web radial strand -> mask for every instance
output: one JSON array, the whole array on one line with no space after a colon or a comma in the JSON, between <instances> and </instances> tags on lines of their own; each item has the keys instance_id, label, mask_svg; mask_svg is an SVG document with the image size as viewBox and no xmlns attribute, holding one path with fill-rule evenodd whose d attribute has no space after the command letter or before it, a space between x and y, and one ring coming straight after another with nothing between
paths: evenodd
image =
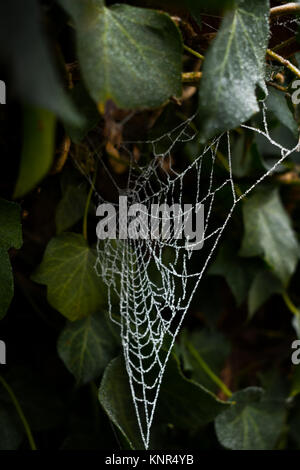
<instances>
[{"instance_id":1,"label":"web radial strand","mask_svg":"<svg viewBox=\"0 0 300 470\"><path fill-rule=\"evenodd\" d=\"M298 150L298 142L290 149L284 147L274 139L268 128L266 106L262 103L261 127L245 125L241 127L258 135L278 150L280 154L276 162L245 189L238 191L233 173L231 132L217 136L196 155L185 167L178 168L173 165L171 155L177 144L196 140L196 133L191 130L194 116L158 139L146 142L152 146L153 159L146 166L140 166L135 162L130 149L132 142L126 142L126 151L130 157L130 169L125 189L119 188L120 194L128 196L128 204L143 204L147 214L151 214L152 204L159 206L167 201L169 206L185 204L188 188L188 202L194 207L198 204L204 205L204 218L201 251L187 248L186 240L177 237L183 227L184 216L189 217L188 210L180 212L175 230L174 213L162 212L152 214L162 228L173 224L173 229L166 232L164 237L150 237L146 217L140 227L141 238L135 239L113 240L109 239L98 241L98 258L95 268L108 287L110 319L119 326L127 372L134 406L141 435L145 448L150 448L150 433L163 376L173 345L200 281L237 204L270 175L279 168L284 159ZM225 203L222 217L214 210L216 201ZM225 177L220 178L220 161L227 170ZM119 315L113 310L117 298ZM223 161L219 159L222 147ZM99 203L104 201L99 194ZM162 143L166 147L161 150ZM194 188L193 196L190 188Z\"/></svg>"}]
</instances>

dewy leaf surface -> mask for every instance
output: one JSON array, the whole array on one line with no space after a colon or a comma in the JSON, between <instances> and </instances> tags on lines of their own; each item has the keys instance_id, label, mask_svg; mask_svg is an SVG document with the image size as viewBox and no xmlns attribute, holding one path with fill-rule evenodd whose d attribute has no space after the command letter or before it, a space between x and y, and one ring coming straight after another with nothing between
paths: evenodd
<instances>
[{"instance_id":1,"label":"dewy leaf surface","mask_svg":"<svg viewBox=\"0 0 300 470\"><path fill-rule=\"evenodd\" d=\"M268 40L269 28L269 0L238 0L236 8L230 11L225 15L217 35L206 55L203 70L203 77L201 81L199 92L199 108L202 124L202 138L206 139L219 132L233 128L244 122L259 110L256 95L257 85L266 92L264 77L265 73L265 57Z\"/></svg>"},{"instance_id":2,"label":"dewy leaf surface","mask_svg":"<svg viewBox=\"0 0 300 470\"><path fill-rule=\"evenodd\" d=\"M235 404L219 415L216 419L215 425L217 436L221 444L225 447L234 450L272 450L275 445L281 431L284 419L284 407L282 401L264 399L265 393L263 389L256 387L249 387L249 388L236 392L231 399Z\"/></svg>"},{"instance_id":3,"label":"dewy leaf surface","mask_svg":"<svg viewBox=\"0 0 300 470\"><path fill-rule=\"evenodd\" d=\"M60 3L72 17L76 29L78 54L83 76L88 90L91 96L98 104L100 110L104 110L105 102L111 98L119 107L126 108L154 107L160 105L173 95L179 96L181 92L182 46L181 36L177 27L167 14L157 11L123 5L117 5L107 8L102 0L60 0Z\"/></svg>"},{"instance_id":4,"label":"dewy leaf surface","mask_svg":"<svg viewBox=\"0 0 300 470\"><path fill-rule=\"evenodd\" d=\"M277 189L268 190L264 188L257 191L245 201L243 208L243 215L245 227L245 232L240 253L241 256L261 256L272 269L285 286L294 272L299 258L299 246L288 215L281 203Z\"/></svg>"},{"instance_id":5,"label":"dewy leaf surface","mask_svg":"<svg viewBox=\"0 0 300 470\"><path fill-rule=\"evenodd\" d=\"M95 271L96 254L94 249L90 248L82 235L71 233L65 233L51 240L46 249L42 263L32 277L33 280L47 286L47 297L50 304L71 321L74 321L94 313L105 303L105 297L101 282Z\"/></svg>"},{"instance_id":6,"label":"dewy leaf surface","mask_svg":"<svg viewBox=\"0 0 300 470\"><path fill-rule=\"evenodd\" d=\"M164 376L158 402L158 408L155 415L160 418L154 418L154 429L153 434L159 433L160 426L171 424L187 431L195 431L210 422L229 405L216 398L216 396L197 383L184 377L179 367L179 362L175 357L171 356ZM127 440L131 447L137 449L144 448L140 435L133 403L131 397L129 382L123 359L119 357L110 362L105 371L99 390L99 399L101 404L110 418ZM160 442L159 436L155 435L155 441Z\"/></svg>"}]
</instances>

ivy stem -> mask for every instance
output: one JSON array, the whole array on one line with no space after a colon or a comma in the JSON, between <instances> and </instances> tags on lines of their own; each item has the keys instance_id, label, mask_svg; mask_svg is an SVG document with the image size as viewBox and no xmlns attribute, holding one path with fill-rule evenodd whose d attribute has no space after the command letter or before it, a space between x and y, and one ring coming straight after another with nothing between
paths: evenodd
<instances>
[{"instance_id":1,"label":"ivy stem","mask_svg":"<svg viewBox=\"0 0 300 470\"><path fill-rule=\"evenodd\" d=\"M270 9L270 15L271 17L275 17L284 15L288 15L294 13L299 13L300 11L300 4L295 2L291 2L286 4L274 7Z\"/></svg>"},{"instance_id":2,"label":"ivy stem","mask_svg":"<svg viewBox=\"0 0 300 470\"><path fill-rule=\"evenodd\" d=\"M96 167L94 174L92 183L87 197L84 214L83 221L83 236L86 241L87 239L87 224L88 214L91 198L93 191L96 178L96 175L97 169Z\"/></svg>"},{"instance_id":3,"label":"ivy stem","mask_svg":"<svg viewBox=\"0 0 300 470\"><path fill-rule=\"evenodd\" d=\"M210 378L223 392L226 396L230 398L232 395L232 393L226 385L211 369L198 352L194 347L193 345L187 342L186 345L188 349L192 355L193 356L204 371Z\"/></svg>"},{"instance_id":4,"label":"ivy stem","mask_svg":"<svg viewBox=\"0 0 300 470\"><path fill-rule=\"evenodd\" d=\"M202 72L184 72L186 73L182 73L182 81L184 84L197 85L202 76Z\"/></svg>"},{"instance_id":5,"label":"ivy stem","mask_svg":"<svg viewBox=\"0 0 300 470\"><path fill-rule=\"evenodd\" d=\"M293 74L299 78L300 78L300 70L288 60L278 54L272 50L271 49L267 49L267 55L274 60L280 63L289 69ZM182 73L182 82L186 84L190 84L194 85L198 84L198 83L202 76L202 72L184 72L186 73Z\"/></svg>"},{"instance_id":6,"label":"ivy stem","mask_svg":"<svg viewBox=\"0 0 300 470\"><path fill-rule=\"evenodd\" d=\"M267 49L267 55L270 57L283 65L293 72L299 79L300 77L300 70L289 61L273 51L269 49Z\"/></svg>"},{"instance_id":7,"label":"ivy stem","mask_svg":"<svg viewBox=\"0 0 300 470\"><path fill-rule=\"evenodd\" d=\"M286 305L290 311L292 313L296 316L300 316L300 311L294 304L290 298L287 292L285 290L282 295L284 301Z\"/></svg>"},{"instance_id":8,"label":"ivy stem","mask_svg":"<svg viewBox=\"0 0 300 470\"><path fill-rule=\"evenodd\" d=\"M205 60L205 57L203 55L196 51L186 45L184 45L184 49L189 52L189 53L202 60Z\"/></svg>"},{"instance_id":9,"label":"ivy stem","mask_svg":"<svg viewBox=\"0 0 300 470\"><path fill-rule=\"evenodd\" d=\"M0 374L0 382L3 386L9 395L13 403L21 421L24 427L30 446L31 450L37 450L36 444L33 437L29 424L25 416L18 400L12 389L3 377Z\"/></svg>"}]
</instances>

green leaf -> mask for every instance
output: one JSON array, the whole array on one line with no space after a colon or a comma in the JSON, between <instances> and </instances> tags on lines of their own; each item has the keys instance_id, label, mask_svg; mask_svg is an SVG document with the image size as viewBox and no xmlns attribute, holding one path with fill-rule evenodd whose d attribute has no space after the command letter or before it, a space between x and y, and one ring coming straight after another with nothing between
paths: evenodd
<instances>
[{"instance_id":1,"label":"green leaf","mask_svg":"<svg viewBox=\"0 0 300 470\"><path fill-rule=\"evenodd\" d=\"M230 353L230 344L226 338L218 331L212 331L204 328L203 330L194 332L188 335L185 330L181 335L180 347L184 353L183 358L184 370L189 371L192 379L214 393L218 391L218 387L212 379L208 375L202 366L202 361L204 361L215 375L219 377L225 362ZM196 354L193 354L194 350ZM198 359L200 356L200 362ZM191 344L192 348L189 347Z\"/></svg>"},{"instance_id":2,"label":"green leaf","mask_svg":"<svg viewBox=\"0 0 300 470\"><path fill-rule=\"evenodd\" d=\"M245 201L243 208L243 214L245 229L240 255L248 257L255 256L262 256L265 261L284 284L285 286L294 272L299 258L299 248L297 240L293 231L289 217L281 203L277 189L260 188L251 196Z\"/></svg>"},{"instance_id":3,"label":"green leaf","mask_svg":"<svg viewBox=\"0 0 300 470\"><path fill-rule=\"evenodd\" d=\"M112 358L116 348L105 317L104 315L94 314L86 318L68 324L61 333L58 340L58 354L68 369L74 376L78 384L85 384L98 377Z\"/></svg>"},{"instance_id":4,"label":"green leaf","mask_svg":"<svg viewBox=\"0 0 300 470\"><path fill-rule=\"evenodd\" d=\"M259 110L256 95L256 87L259 86L267 93L264 79L265 71L265 57L268 40L269 26L268 16L269 12L269 0L238 0L236 8L226 14L216 37L208 51L205 58L202 78L199 91L199 110L202 122L201 134L204 140L219 132L233 128L244 122Z\"/></svg>"},{"instance_id":5,"label":"green leaf","mask_svg":"<svg viewBox=\"0 0 300 470\"><path fill-rule=\"evenodd\" d=\"M221 246L216 259L209 269L207 274L214 275L220 275L224 276L233 294L238 306L246 299L255 270L255 266L247 260L244 259L239 256L234 246L224 242Z\"/></svg>"},{"instance_id":6,"label":"green leaf","mask_svg":"<svg viewBox=\"0 0 300 470\"><path fill-rule=\"evenodd\" d=\"M273 273L266 269L258 272L252 283L249 291L248 302L249 317L251 318L258 309L274 294L279 294L283 292L283 287L280 281Z\"/></svg>"},{"instance_id":7,"label":"green leaf","mask_svg":"<svg viewBox=\"0 0 300 470\"><path fill-rule=\"evenodd\" d=\"M259 173L265 171L266 167L257 146L256 142L251 140L247 139L246 133L244 133L238 137L233 147L232 154L232 171L233 175L240 178L251 175Z\"/></svg>"},{"instance_id":8,"label":"green leaf","mask_svg":"<svg viewBox=\"0 0 300 470\"><path fill-rule=\"evenodd\" d=\"M37 0L28 0L24 3L17 0L11 0L2 5L0 20L0 52L1 62L9 64L12 80L12 85L24 103L51 111L64 120L79 125L83 123L82 119L64 90L52 56L49 51L39 5Z\"/></svg>"},{"instance_id":9,"label":"green leaf","mask_svg":"<svg viewBox=\"0 0 300 470\"><path fill-rule=\"evenodd\" d=\"M270 111L272 111L280 123L281 123L291 131L296 138L298 135L298 127L291 110L288 105L287 100L285 94L276 89L272 87L269 87L268 92L268 96L266 101L267 109Z\"/></svg>"},{"instance_id":10,"label":"green leaf","mask_svg":"<svg viewBox=\"0 0 300 470\"><path fill-rule=\"evenodd\" d=\"M0 402L0 450L16 450L20 445L23 439L23 431L18 417L15 415L14 410L11 405L9 405Z\"/></svg>"},{"instance_id":11,"label":"green leaf","mask_svg":"<svg viewBox=\"0 0 300 470\"><path fill-rule=\"evenodd\" d=\"M14 284L12 270L8 253L8 249L12 247L19 249L22 244L22 228L20 220L20 207L18 204L4 200L0 198L0 297L1 301L0 306L0 319L3 318L12 300L14 291Z\"/></svg>"},{"instance_id":12,"label":"green leaf","mask_svg":"<svg viewBox=\"0 0 300 470\"><path fill-rule=\"evenodd\" d=\"M58 205L56 211L56 215L55 217L57 233L59 234L71 227L83 218L86 203L88 195L88 190L87 186L84 182L74 179L69 182L66 186L62 180L62 186L63 196ZM63 174L63 179L67 179L64 176ZM90 209L92 206L90 204Z\"/></svg>"},{"instance_id":13,"label":"green leaf","mask_svg":"<svg viewBox=\"0 0 300 470\"><path fill-rule=\"evenodd\" d=\"M66 233L52 239L47 246L42 263L32 277L33 280L47 286L47 296L49 303L63 315L71 321L74 321L94 313L104 305L105 301L105 292L101 280L97 275L94 267L96 262L96 250L90 248L82 235L71 233Z\"/></svg>"},{"instance_id":14,"label":"green leaf","mask_svg":"<svg viewBox=\"0 0 300 470\"><path fill-rule=\"evenodd\" d=\"M23 146L19 174L14 193L14 198L19 198L34 188L48 172L52 164L54 154L55 126L56 120L54 114L49 111L27 106L24 109L23 138Z\"/></svg>"},{"instance_id":15,"label":"green leaf","mask_svg":"<svg viewBox=\"0 0 300 470\"><path fill-rule=\"evenodd\" d=\"M264 399L264 390L257 387L249 387L234 394L230 400L236 403L216 418L215 425L217 436L219 441L224 447L234 450L273 450L277 440L283 427L285 414L283 402L279 400Z\"/></svg>"},{"instance_id":16,"label":"green leaf","mask_svg":"<svg viewBox=\"0 0 300 470\"><path fill-rule=\"evenodd\" d=\"M114 5L109 8L105 7L103 0L60 0L59 2L73 18L77 34L78 55L85 84L91 96L98 105L100 110L103 111L107 100L112 99L120 108L131 108L154 107L160 105L173 95L181 96L182 44L181 36L177 27L167 14L151 10L123 5Z\"/></svg>"},{"instance_id":17,"label":"green leaf","mask_svg":"<svg viewBox=\"0 0 300 470\"><path fill-rule=\"evenodd\" d=\"M193 432L212 421L228 405L218 399L211 393L195 382L185 378L180 371L178 360L171 356L168 363L164 376L158 400L158 405L155 414L152 433L153 441L160 442L159 433L162 427L167 427L170 423L174 426L189 432ZM99 390L99 400L109 417L127 440L131 447L137 449L143 448L138 427L137 420L131 396L128 377L123 359L119 357L110 362L105 371Z\"/></svg>"}]
</instances>

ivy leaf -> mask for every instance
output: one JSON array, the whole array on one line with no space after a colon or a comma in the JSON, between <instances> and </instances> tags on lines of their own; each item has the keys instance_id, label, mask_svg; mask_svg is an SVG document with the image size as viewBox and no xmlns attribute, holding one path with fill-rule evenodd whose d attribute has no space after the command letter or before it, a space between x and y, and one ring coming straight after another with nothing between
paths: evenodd
<instances>
[{"instance_id":1,"label":"ivy leaf","mask_svg":"<svg viewBox=\"0 0 300 470\"><path fill-rule=\"evenodd\" d=\"M299 136L298 135L298 126L288 105L287 100L284 94L278 90L272 87L269 87L268 92L268 96L266 102L267 108L270 112L271 110L280 123L281 123L290 130L295 137Z\"/></svg>"},{"instance_id":2,"label":"ivy leaf","mask_svg":"<svg viewBox=\"0 0 300 470\"><path fill-rule=\"evenodd\" d=\"M24 110L23 137L23 146L19 173L14 193L14 198L19 198L34 188L39 182L48 172L51 166L54 154L55 125L56 119L52 112L42 109L26 106Z\"/></svg>"},{"instance_id":3,"label":"ivy leaf","mask_svg":"<svg viewBox=\"0 0 300 470\"><path fill-rule=\"evenodd\" d=\"M257 387L249 387L233 394L230 400L236 403L221 414L216 418L215 425L217 436L219 441L224 447L234 450L272 450L283 428L285 413L283 401L266 399L264 390Z\"/></svg>"},{"instance_id":4,"label":"ivy leaf","mask_svg":"<svg viewBox=\"0 0 300 470\"><path fill-rule=\"evenodd\" d=\"M223 275L235 298L237 305L240 305L246 299L256 267L253 264L239 256L234 246L224 242L219 251L216 259L209 269L208 274L213 275Z\"/></svg>"},{"instance_id":5,"label":"ivy leaf","mask_svg":"<svg viewBox=\"0 0 300 470\"><path fill-rule=\"evenodd\" d=\"M244 122L259 110L256 95L256 89L258 85L267 94L264 78L265 74L265 57L268 40L269 26L268 16L269 12L269 0L238 0L236 8L226 13L216 37L208 51L205 58L202 78L199 91L199 110L202 121L201 134L204 140L219 132L233 128Z\"/></svg>"},{"instance_id":6,"label":"ivy leaf","mask_svg":"<svg viewBox=\"0 0 300 470\"><path fill-rule=\"evenodd\" d=\"M33 280L47 286L47 296L49 303L63 315L71 321L74 321L87 316L98 311L105 302L105 298L103 285L94 268L96 261L96 250L90 248L82 235L71 233L65 233L50 240L46 249L42 263L32 277Z\"/></svg>"},{"instance_id":7,"label":"ivy leaf","mask_svg":"<svg viewBox=\"0 0 300 470\"><path fill-rule=\"evenodd\" d=\"M8 253L8 249L12 247L19 249L22 244L22 229L20 219L20 206L15 203L0 199L0 297L1 301L0 306L0 319L3 318L11 302L14 291L14 284L12 270Z\"/></svg>"},{"instance_id":8,"label":"ivy leaf","mask_svg":"<svg viewBox=\"0 0 300 470\"><path fill-rule=\"evenodd\" d=\"M265 261L279 278L285 286L294 272L299 258L299 248L297 240L293 231L289 217L284 208L280 200L277 188L273 189L260 188L251 196L245 202L243 208L243 214L245 229L240 255L248 257L255 256L262 256Z\"/></svg>"},{"instance_id":9,"label":"ivy leaf","mask_svg":"<svg viewBox=\"0 0 300 470\"><path fill-rule=\"evenodd\" d=\"M153 440L160 442L158 434L163 426L167 427L170 423L189 432L196 430L212 421L228 405L218 399L211 393L195 382L185 378L180 371L178 361L173 355L169 360L163 380L159 397L158 405L155 415L152 433ZM99 400L109 417L116 426L132 448L139 449L143 448L129 386L129 382L123 358L119 357L110 362L105 371L99 390Z\"/></svg>"},{"instance_id":10,"label":"ivy leaf","mask_svg":"<svg viewBox=\"0 0 300 470\"><path fill-rule=\"evenodd\" d=\"M119 4L106 8L103 0L59 0L59 2L72 17L76 27L78 54L83 76L87 89L101 111L104 111L106 100L113 100L119 108L138 108L159 106L167 100L172 95L181 96L182 42L180 33L177 27L167 14L161 12Z\"/></svg>"},{"instance_id":11,"label":"ivy leaf","mask_svg":"<svg viewBox=\"0 0 300 470\"><path fill-rule=\"evenodd\" d=\"M259 272L258 272L251 285L249 292L248 303L249 317L251 318L254 314L273 294L277 293L279 294L283 292L283 287L280 281L270 270L265 269Z\"/></svg>"},{"instance_id":12,"label":"ivy leaf","mask_svg":"<svg viewBox=\"0 0 300 470\"><path fill-rule=\"evenodd\" d=\"M112 358L115 350L115 345L107 323L106 319L103 315L93 314L86 318L68 324L61 333L58 340L58 353L67 368L74 376L78 384L85 384L98 377Z\"/></svg>"},{"instance_id":13,"label":"ivy leaf","mask_svg":"<svg viewBox=\"0 0 300 470\"><path fill-rule=\"evenodd\" d=\"M18 95L24 103L51 111L64 120L77 125L81 125L83 120L64 89L47 44L45 31L43 29L40 8L38 0L28 0L24 2L17 0L11 0L2 5L0 20L0 53L1 61L9 66L12 78L12 84Z\"/></svg>"},{"instance_id":14,"label":"ivy leaf","mask_svg":"<svg viewBox=\"0 0 300 470\"><path fill-rule=\"evenodd\" d=\"M219 376L226 359L230 353L230 344L228 341L220 332L206 329L203 330L194 332L188 335L185 330L181 336L180 349L184 352L183 356L184 370L188 370L191 375L192 379L214 393L218 392L218 386L212 380L202 366L204 361L215 375Z\"/></svg>"},{"instance_id":15,"label":"ivy leaf","mask_svg":"<svg viewBox=\"0 0 300 470\"><path fill-rule=\"evenodd\" d=\"M255 141L249 143L247 139L247 135L243 133L242 135L238 136L232 151L232 171L233 175L240 178L251 175L256 175L260 173L265 171L266 166L258 149L258 147Z\"/></svg>"},{"instance_id":16,"label":"ivy leaf","mask_svg":"<svg viewBox=\"0 0 300 470\"><path fill-rule=\"evenodd\" d=\"M79 183L74 181L69 184L63 189L63 196L59 203L57 207L55 220L56 224L57 233L59 234L68 229L78 222L83 217L88 193L87 185L86 185L81 182Z\"/></svg>"}]
</instances>

